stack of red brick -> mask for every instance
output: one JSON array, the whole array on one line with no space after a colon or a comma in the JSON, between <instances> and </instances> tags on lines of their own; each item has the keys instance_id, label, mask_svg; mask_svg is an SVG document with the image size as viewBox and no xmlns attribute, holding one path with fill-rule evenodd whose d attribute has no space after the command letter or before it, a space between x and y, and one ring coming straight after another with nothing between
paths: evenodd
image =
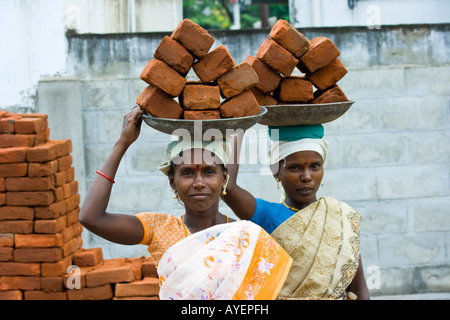
<instances>
[{"instance_id":1,"label":"stack of red brick","mask_svg":"<svg viewBox=\"0 0 450 320\"><path fill-rule=\"evenodd\" d=\"M178 26L171 36L166 36L159 45L154 54L154 59L150 60L141 74L141 79L150 84L138 98L137 102L146 112L155 117L176 119L191 119L198 120L243 117L259 114L260 110L258 103L251 90L260 81L253 67L247 61L236 66L232 57L225 46L221 45L211 51L210 50L215 40L205 29L188 19L184 19ZM188 81L185 77L192 67L200 81ZM178 97L178 102L173 98Z\"/></svg>"},{"instance_id":2,"label":"stack of red brick","mask_svg":"<svg viewBox=\"0 0 450 320\"><path fill-rule=\"evenodd\" d=\"M256 57L250 56L246 59L256 71L260 79L260 83L252 90L261 105L291 104L306 103L324 103L349 101L345 95L336 83L346 75L347 70L338 58L340 54L339 50L331 40L325 37L317 37L310 41L301 33L284 20L280 19L272 28L268 38L264 40L257 53ZM291 76L296 67L306 75L302 76Z\"/></svg>"},{"instance_id":3,"label":"stack of red brick","mask_svg":"<svg viewBox=\"0 0 450 320\"><path fill-rule=\"evenodd\" d=\"M46 114L12 114L0 111L0 299L111 299L115 297L135 296L130 288L132 282L132 288L152 287L146 296L156 296L158 289L158 282L152 261L145 259L118 260L104 261L98 250L86 251L80 250L82 245L82 227L78 220L80 199L71 155L72 145L70 140L50 140ZM79 263L82 278L86 277L86 281L81 281L81 289L68 289L66 272L70 266ZM128 273L126 279L122 276L127 268L134 271ZM144 264L148 270L153 266L153 271L143 272ZM87 263L86 256L95 254ZM152 278L142 280L143 276ZM106 273L109 280L104 279Z\"/></svg>"}]
</instances>

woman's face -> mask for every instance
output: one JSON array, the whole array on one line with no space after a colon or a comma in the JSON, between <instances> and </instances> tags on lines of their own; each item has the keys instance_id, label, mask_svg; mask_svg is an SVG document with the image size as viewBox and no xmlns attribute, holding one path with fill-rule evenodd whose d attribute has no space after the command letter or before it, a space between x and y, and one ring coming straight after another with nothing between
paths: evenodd
<instances>
[{"instance_id":1,"label":"woman's face","mask_svg":"<svg viewBox=\"0 0 450 320\"><path fill-rule=\"evenodd\" d=\"M279 178L285 190L287 197L286 201L299 209L316 201L316 194L321 184L324 172L323 169L323 160L319 153L312 151L300 151L288 156L283 163L282 160L278 173L274 176Z\"/></svg>"},{"instance_id":2,"label":"woman's face","mask_svg":"<svg viewBox=\"0 0 450 320\"><path fill-rule=\"evenodd\" d=\"M218 164L218 159L212 153L207 150L199 149L194 149L182 153L180 157L175 160L177 164L174 168L173 174L169 178L171 186L177 191L178 198L183 202L187 209L195 211L204 211L218 204L222 190L227 178L227 173L223 171L222 165Z\"/></svg>"}]
</instances>

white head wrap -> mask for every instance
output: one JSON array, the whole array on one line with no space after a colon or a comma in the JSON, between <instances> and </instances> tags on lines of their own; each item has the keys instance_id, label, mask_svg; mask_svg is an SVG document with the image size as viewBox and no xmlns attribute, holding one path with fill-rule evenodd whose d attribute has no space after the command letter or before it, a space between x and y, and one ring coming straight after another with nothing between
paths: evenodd
<instances>
[{"instance_id":1,"label":"white head wrap","mask_svg":"<svg viewBox=\"0 0 450 320\"><path fill-rule=\"evenodd\" d=\"M210 141L196 140L190 139L183 139L178 141L173 141L169 143L166 149L166 156L167 160L159 165L158 168L161 171L166 175L168 175L172 163L175 158L179 157L180 153L187 150L196 149L202 149L211 151L216 156L221 160L225 166L231 153L231 149L229 144L225 141L220 140ZM196 160L195 158L192 160Z\"/></svg>"},{"instance_id":2,"label":"white head wrap","mask_svg":"<svg viewBox=\"0 0 450 320\"><path fill-rule=\"evenodd\" d=\"M314 151L320 154L324 163L326 159L328 146L328 142L324 139L317 139L305 138L300 140L292 141L271 141L270 163L275 164L284 159L288 156L296 152L303 151Z\"/></svg>"}]
</instances>

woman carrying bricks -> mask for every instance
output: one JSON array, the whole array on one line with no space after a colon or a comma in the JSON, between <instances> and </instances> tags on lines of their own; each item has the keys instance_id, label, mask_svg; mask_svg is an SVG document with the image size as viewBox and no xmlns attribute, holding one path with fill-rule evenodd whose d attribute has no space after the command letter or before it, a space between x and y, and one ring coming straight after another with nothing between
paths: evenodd
<instances>
[{"instance_id":1,"label":"woman carrying bricks","mask_svg":"<svg viewBox=\"0 0 450 320\"><path fill-rule=\"evenodd\" d=\"M120 162L127 149L139 136L144 111L137 105L125 116L121 134L106 161L92 182L80 213L80 222L90 231L110 241L127 245L142 244L146 245L157 266L161 284L160 299L275 299L289 271L292 260L280 246L260 227L249 221L232 222L229 218L219 212L219 197L225 193L228 174L225 164L229 155L229 147L222 141L191 141L183 140L170 143L167 148L167 161L158 168L167 175L176 198L183 202L186 212L182 217L145 211L136 215L114 214L106 212L115 176Z\"/></svg>"},{"instance_id":2,"label":"woman carrying bricks","mask_svg":"<svg viewBox=\"0 0 450 320\"><path fill-rule=\"evenodd\" d=\"M327 155L328 142L323 139L324 129L322 125L298 126L268 127L271 140L270 167L279 187L280 181L284 192L281 203L273 203L257 198L236 184L238 168L238 151L232 157L235 163L227 165L229 173L229 181L226 195L222 197L239 218L248 219L263 227L288 253L294 261L290 272L280 293L280 298L289 299L329 299L350 298L369 299L369 294L364 277L359 250L359 230L360 214L344 203L330 197L315 198L324 174L323 166ZM235 150L239 150L243 135L235 135Z\"/></svg>"}]
</instances>

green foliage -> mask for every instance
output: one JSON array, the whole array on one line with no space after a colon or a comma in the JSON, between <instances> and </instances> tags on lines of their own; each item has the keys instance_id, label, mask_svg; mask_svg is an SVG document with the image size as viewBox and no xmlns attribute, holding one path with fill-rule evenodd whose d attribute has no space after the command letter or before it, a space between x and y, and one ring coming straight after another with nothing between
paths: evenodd
<instances>
[{"instance_id":1,"label":"green foliage","mask_svg":"<svg viewBox=\"0 0 450 320\"><path fill-rule=\"evenodd\" d=\"M232 6L228 0L183 0L183 16L190 19L196 23L207 29L229 29L233 23L233 18L232 14L233 10ZM241 29L252 29L254 23L260 20L260 5L246 5L241 2ZM278 19L284 19L289 21L289 9L287 4L269 4L269 17L275 16Z\"/></svg>"}]
</instances>

